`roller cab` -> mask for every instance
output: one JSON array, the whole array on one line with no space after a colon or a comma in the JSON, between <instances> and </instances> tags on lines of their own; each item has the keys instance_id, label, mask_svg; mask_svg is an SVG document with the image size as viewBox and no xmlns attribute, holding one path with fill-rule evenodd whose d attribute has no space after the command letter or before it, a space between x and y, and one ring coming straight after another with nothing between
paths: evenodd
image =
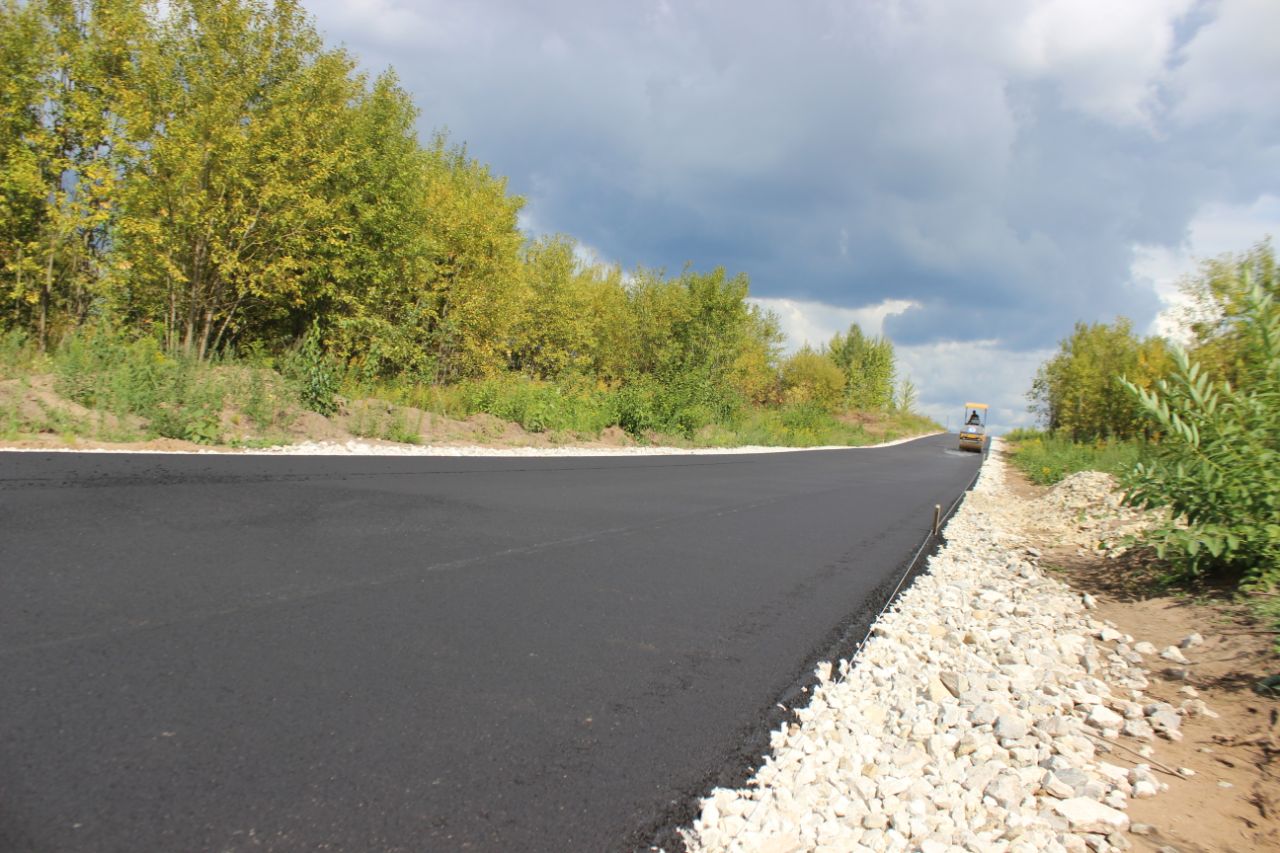
<instances>
[{"instance_id":1,"label":"roller cab","mask_svg":"<svg viewBox=\"0 0 1280 853\"><path fill-rule=\"evenodd\" d=\"M959 449L983 452L986 446L986 425L988 405L980 403L967 402L959 434Z\"/></svg>"}]
</instances>

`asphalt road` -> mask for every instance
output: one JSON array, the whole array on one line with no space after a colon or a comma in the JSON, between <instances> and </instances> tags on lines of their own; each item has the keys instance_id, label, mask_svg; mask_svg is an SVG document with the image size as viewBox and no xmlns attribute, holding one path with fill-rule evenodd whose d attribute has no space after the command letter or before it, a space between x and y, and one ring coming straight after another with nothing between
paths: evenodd
<instances>
[{"instance_id":1,"label":"asphalt road","mask_svg":"<svg viewBox=\"0 0 1280 853\"><path fill-rule=\"evenodd\" d=\"M884 449L725 456L512 459L0 454L0 851L388 850L579 851L634 849L686 814L692 798L712 783L739 780L787 692L839 634L877 608L929 527L933 504L953 501L975 473L979 458L950 450L955 437L935 437Z\"/></svg>"}]
</instances>

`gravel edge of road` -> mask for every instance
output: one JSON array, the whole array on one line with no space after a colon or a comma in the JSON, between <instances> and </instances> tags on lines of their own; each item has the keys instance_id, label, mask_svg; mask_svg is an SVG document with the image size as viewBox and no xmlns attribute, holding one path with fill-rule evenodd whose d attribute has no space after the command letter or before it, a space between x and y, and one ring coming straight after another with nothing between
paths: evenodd
<instances>
[{"instance_id":1,"label":"gravel edge of road","mask_svg":"<svg viewBox=\"0 0 1280 853\"><path fill-rule=\"evenodd\" d=\"M94 453L161 455L316 456L486 457L570 457L755 454L825 450L860 450L890 447L941 434L936 431L872 445L850 446L840 445L805 447L744 446L728 448L681 448L665 446L603 447L568 446L558 447L497 447L477 445L416 445L379 443L357 440L342 442L310 442L257 449L166 450L62 447L54 448L24 448L0 446L0 452L29 453Z\"/></svg>"},{"instance_id":2,"label":"gravel edge of road","mask_svg":"<svg viewBox=\"0 0 1280 853\"><path fill-rule=\"evenodd\" d=\"M811 702L771 735L772 751L744 788L715 790L701 802L699 817L680 833L688 850L770 853L883 851L1105 851L1129 849L1127 831L1141 832L1124 812L1128 798L1154 796L1165 787L1145 758L1156 735L1177 740L1181 711L1141 694L1147 683L1135 640L1090 617L1091 601L1042 573L1009 507L1002 460L992 453L983 464L977 483L943 531L947 542L929 561L926 570L877 619L870 638L851 659L820 663Z\"/></svg>"}]
</instances>

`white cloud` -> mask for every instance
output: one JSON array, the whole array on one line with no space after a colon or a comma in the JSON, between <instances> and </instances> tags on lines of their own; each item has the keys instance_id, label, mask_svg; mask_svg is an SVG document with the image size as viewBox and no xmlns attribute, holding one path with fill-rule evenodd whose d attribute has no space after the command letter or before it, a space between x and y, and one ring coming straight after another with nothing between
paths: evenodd
<instances>
[{"instance_id":1,"label":"white cloud","mask_svg":"<svg viewBox=\"0 0 1280 853\"><path fill-rule=\"evenodd\" d=\"M957 342L945 341L922 345L896 347L899 377L910 377L917 387L920 399L919 410L955 430L965 401L984 402L989 405L988 426L993 432L1002 433L1016 427L1034 425L1034 415L1028 411L1027 394L1038 367L1055 353L1050 349L1016 352L1003 348L998 340Z\"/></svg>"},{"instance_id":2,"label":"white cloud","mask_svg":"<svg viewBox=\"0 0 1280 853\"><path fill-rule=\"evenodd\" d=\"M1173 77L1174 88L1180 97L1174 115L1183 122L1192 122L1227 116L1274 116L1273 104L1280 89L1280 52L1277 48L1277 35L1280 31L1280 3L1275 0L1222 0L1215 6L1216 16L1202 27L1181 52L1181 63Z\"/></svg>"},{"instance_id":3,"label":"white cloud","mask_svg":"<svg viewBox=\"0 0 1280 853\"><path fill-rule=\"evenodd\" d=\"M786 339L784 350L789 353L807 345L815 349L829 342L835 334L847 332L851 324L857 323L865 335L875 336L882 335L886 317L903 314L917 304L907 300L886 300L878 304L851 309L816 302L781 298L764 298L750 297L748 301L774 313L778 318Z\"/></svg>"},{"instance_id":4,"label":"white cloud","mask_svg":"<svg viewBox=\"0 0 1280 853\"><path fill-rule=\"evenodd\" d=\"M1188 227L1185 239L1175 246L1141 244L1136 246L1130 278L1153 287L1165 307L1152 321L1148 334L1159 334L1178 339L1183 335L1178 323L1178 313L1185 303L1179 290L1183 279L1196 273L1202 262L1229 253L1240 254L1268 236L1280 235L1280 196L1265 194L1249 204L1209 204L1199 210Z\"/></svg>"},{"instance_id":5,"label":"white cloud","mask_svg":"<svg viewBox=\"0 0 1280 853\"><path fill-rule=\"evenodd\" d=\"M438 43L463 34L468 28L463 15L449 15L446 10L434 6L428 11L417 4L400 0L312 0L307 5L315 12L326 28L331 38L345 42L353 36L360 40L368 40L390 46L411 46L434 42Z\"/></svg>"},{"instance_id":6,"label":"white cloud","mask_svg":"<svg viewBox=\"0 0 1280 853\"><path fill-rule=\"evenodd\" d=\"M909 378L916 386L919 398L918 409L943 424L955 426L965 401L987 402L992 407L988 415L991 429L1002 432L1015 427L1032 425L1035 417L1027 411L1026 395L1037 367L1052 355L1052 350L1013 352L1005 349L997 339L962 342L946 341L914 346L895 346L899 379ZM908 301L894 300L854 309L792 299L750 298L752 302L777 314L786 337L785 351L793 352L806 344L817 347L828 342L835 333L846 331L851 323L857 323L866 335L881 335L885 318L903 314L917 306Z\"/></svg>"},{"instance_id":7,"label":"white cloud","mask_svg":"<svg viewBox=\"0 0 1280 853\"><path fill-rule=\"evenodd\" d=\"M1015 61L1024 71L1054 82L1067 102L1076 109L1119 124L1150 124L1158 86L1165 76L1167 60L1174 44L1174 23L1194 5L1191 0L1042 0L1032 3L1015 34Z\"/></svg>"}]
</instances>

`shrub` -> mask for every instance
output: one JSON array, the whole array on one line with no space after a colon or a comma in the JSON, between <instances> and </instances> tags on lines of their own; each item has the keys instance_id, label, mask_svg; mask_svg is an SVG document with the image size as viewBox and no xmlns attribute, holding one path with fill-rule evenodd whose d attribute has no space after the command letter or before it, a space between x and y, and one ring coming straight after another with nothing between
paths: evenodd
<instances>
[{"instance_id":1,"label":"shrub","mask_svg":"<svg viewBox=\"0 0 1280 853\"><path fill-rule=\"evenodd\" d=\"M324 351L318 330L313 329L304 338L300 346L285 357L282 372L295 386L299 402L306 408L319 414L327 416L336 412L338 408L337 396L341 383L341 375L337 365Z\"/></svg>"},{"instance_id":2,"label":"shrub","mask_svg":"<svg viewBox=\"0 0 1280 853\"><path fill-rule=\"evenodd\" d=\"M1246 271L1239 285L1243 294L1240 327L1248 357L1240 367L1238 386L1213 380L1180 349L1174 353L1175 368L1171 377L1149 392L1126 380L1126 387L1162 434L1152 447L1150 460L1135 467L1126 481L1126 502L1143 507L1168 506L1174 520L1153 530L1145 540L1187 577L1214 572L1231 575L1248 584L1270 585L1280 581L1280 308L1271 295L1251 281Z\"/></svg>"},{"instance_id":3,"label":"shrub","mask_svg":"<svg viewBox=\"0 0 1280 853\"><path fill-rule=\"evenodd\" d=\"M1009 431L1003 437L1007 442L1014 443L1044 438L1047 434L1043 431L1032 428L1019 427Z\"/></svg>"},{"instance_id":4,"label":"shrub","mask_svg":"<svg viewBox=\"0 0 1280 853\"><path fill-rule=\"evenodd\" d=\"M651 432L669 433L691 438L699 431L713 424L731 426L739 420L745 403L740 393L701 374L680 374L665 380L649 375L640 374L630 377L617 392L615 400L615 422L631 435L643 436Z\"/></svg>"},{"instance_id":5,"label":"shrub","mask_svg":"<svg viewBox=\"0 0 1280 853\"><path fill-rule=\"evenodd\" d=\"M834 410L844 395L846 376L837 364L828 356L803 348L786 360L781 367L781 380L787 402L797 404L810 404L828 412Z\"/></svg>"},{"instance_id":6,"label":"shrub","mask_svg":"<svg viewBox=\"0 0 1280 853\"><path fill-rule=\"evenodd\" d=\"M34 343L25 332L20 329L0 331L0 380L31 371L40 358Z\"/></svg>"}]
</instances>

